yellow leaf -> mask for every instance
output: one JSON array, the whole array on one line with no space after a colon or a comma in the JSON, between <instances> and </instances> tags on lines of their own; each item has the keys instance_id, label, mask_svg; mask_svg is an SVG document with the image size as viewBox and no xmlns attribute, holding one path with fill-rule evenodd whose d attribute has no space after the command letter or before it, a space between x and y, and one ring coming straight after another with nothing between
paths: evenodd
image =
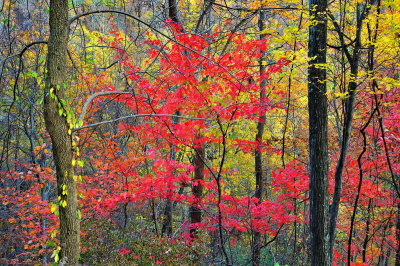
<instances>
[{"instance_id":1,"label":"yellow leaf","mask_svg":"<svg viewBox=\"0 0 400 266\"><path fill-rule=\"evenodd\" d=\"M343 99L347 98L349 93L348 92L340 93L342 92L338 92L334 93L335 96L339 98Z\"/></svg>"}]
</instances>

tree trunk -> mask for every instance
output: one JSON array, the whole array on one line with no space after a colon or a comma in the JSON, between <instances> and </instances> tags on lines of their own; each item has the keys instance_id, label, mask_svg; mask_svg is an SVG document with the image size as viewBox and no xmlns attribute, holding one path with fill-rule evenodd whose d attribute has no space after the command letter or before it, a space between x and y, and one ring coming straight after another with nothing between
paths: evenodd
<instances>
[{"instance_id":1,"label":"tree trunk","mask_svg":"<svg viewBox=\"0 0 400 266\"><path fill-rule=\"evenodd\" d=\"M311 265L320 266L329 265L328 251L327 246L328 242L327 225L327 195L328 173L328 144L327 123L328 119L327 112L326 81L326 63L327 19L326 15L327 5L327 0L310 0L309 4L310 12L310 16L316 21L309 27L309 45L308 43L310 61L308 71L308 96L309 118L309 149L310 163L309 167L310 181L310 230L311 252Z\"/></svg>"},{"instance_id":2,"label":"tree trunk","mask_svg":"<svg viewBox=\"0 0 400 266\"><path fill-rule=\"evenodd\" d=\"M170 198L167 198L167 201L164 210L163 214L164 218L163 217L162 231L162 235L164 235L171 236L172 232L172 218L173 204ZM176 160L176 150L172 143L171 147L170 156L171 161L172 160ZM173 126L172 130L175 130L175 125L179 123L179 118L175 117L171 120L173 120ZM180 111L175 111L175 115L179 116L180 115ZM182 187L181 187L178 193L181 191Z\"/></svg>"},{"instance_id":3,"label":"tree trunk","mask_svg":"<svg viewBox=\"0 0 400 266\"><path fill-rule=\"evenodd\" d=\"M260 85L260 100L261 108L259 116L259 120L257 124L257 130L256 137L255 141L258 142L258 146L256 150L254 155L255 163L255 174L256 182L255 197L259 199L258 203L259 205L262 201L264 179L262 165L262 143L266 117L265 112L266 85L266 80L263 78L266 66L261 63L265 60L265 55L261 56L259 61L260 65L260 78L261 76ZM252 265L260 265L261 255L261 236L260 232L254 231L254 237L252 245ZM258 24L260 32L264 30L264 23L266 15L266 11L260 10L259 19ZM260 34L260 40L264 39L266 35L264 34Z\"/></svg>"},{"instance_id":4,"label":"tree trunk","mask_svg":"<svg viewBox=\"0 0 400 266\"><path fill-rule=\"evenodd\" d=\"M370 216L372 203L372 199L369 199L369 201L367 211L367 215L366 219L367 219L366 223L365 236L362 247L362 262L365 263L367 262L366 255L367 255L367 251L368 243L370 239L370 228L371 220Z\"/></svg>"},{"instance_id":5,"label":"tree trunk","mask_svg":"<svg viewBox=\"0 0 400 266\"><path fill-rule=\"evenodd\" d=\"M176 0L168 0L168 14L169 18L171 18L173 22L178 23L179 25L178 10L177 4Z\"/></svg>"},{"instance_id":6,"label":"tree trunk","mask_svg":"<svg viewBox=\"0 0 400 266\"><path fill-rule=\"evenodd\" d=\"M192 187L192 192L195 198L196 198L196 202L190 207L190 218L191 224L200 223L202 218L201 211L198 205L200 202L202 195L203 188L202 183L204 179L204 168L205 152L204 145L202 145L194 149L195 150L194 163L193 161L194 167L194 177ZM196 237L196 229L191 227L190 232L191 237Z\"/></svg>"},{"instance_id":7,"label":"tree trunk","mask_svg":"<svg viewBox=\"0 0 400 266\"><path fill-rule=\"evenodd\" d=\"M72 163L73 155L71 133L71 129L66 116L67 111L61 101L65 97L66 88L65 84L66 78L67 53L68 31L68 0L50 0L50 35L48 43L47 66L47 73L46 86L44 100L44 117L47 130L51 138L53 155L56 168L57 184L59 200L60 238L60 245L61 249L59 254L60 264L77 265L78 263L80 248L80 227L77 204L77 192ZM59 110L63 110L63 114L59 116Z\"/></svg>"},{"instance_id":8,"label":"tree trunk","mask_svg":"<svg viewBox=\"0 0 400 266\"><path fill-rule=\"evenodd\" d=\"M163 215L164 217L162 227L162 235L167 234L165 235L170 236L172 232L172 216L173 206L172 202L168 197L167 200L164 210ZM175 0L168 0L168 15L172 20L174 22L179 24L177 4ZM176 152L175 147L171 146L170 159L175 161L176 157ZM174 125L179 124L179 119L180 118L176 117L172 119ZM179 116L180 112L179 111L175 111L175 115Z\"/></svg>"}]
</instances>

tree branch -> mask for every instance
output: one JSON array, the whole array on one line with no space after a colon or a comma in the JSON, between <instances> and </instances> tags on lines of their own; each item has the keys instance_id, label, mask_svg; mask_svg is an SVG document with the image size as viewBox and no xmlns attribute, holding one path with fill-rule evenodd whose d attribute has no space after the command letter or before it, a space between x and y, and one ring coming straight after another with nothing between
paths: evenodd
<instances>
[{"instance_id":1,"label":"tree branch","mask_svg":"<svg viewBox=\"0 0 400 266\"><path fill-rule=\"evenodd\" d=\"M168 114L137 114L135 115L131 115L125 116L110 120L100 122L83 126L73 129L74 132L80 130L101 125L107 124L119 121L131 118L148 117L172 117L190 120L195 120L212 121L212 119L207 118L191 117L183 116Z\"/></svg>"},{"instance_id":2,"label":"tree branch","mask_svg":"<svg viewBox=\"0 0 400 266\"><path fill-rule=\"evenodd\" d=\"M98 92L93 94L86 100L81 113L79 117L79 121L83 121L87 112L87 109L89 105L93 100L95 98L100 96L113 95L118 94L116 95L127 94L133 94L130 92L125 92L109 91L106 91L102 92Z\"/></svg>"},{"instance_id":3,"label":"tree branch","mask_svg":"<svg viewBox=\"0 0 400 266\"><path fill-rule=\"evenodd\" d=\"M206 59L220 67L225 71L233 78L237 81L242 85L242 84L227 68L223 66L213 59L209 57L204 55L200 52L199 52L184 44L165 34L159 30L155 29L153 26L139 18L126 12L121 11L117 10L94 10L96 11L91 11L79 14L69 19L69 24L71 24L82 17L94 14L107 13L114 13L123 15L135 20L143 24L162 36L169 40L190 51L196 54L205 59Z\"/></svg>"}]
</instances>

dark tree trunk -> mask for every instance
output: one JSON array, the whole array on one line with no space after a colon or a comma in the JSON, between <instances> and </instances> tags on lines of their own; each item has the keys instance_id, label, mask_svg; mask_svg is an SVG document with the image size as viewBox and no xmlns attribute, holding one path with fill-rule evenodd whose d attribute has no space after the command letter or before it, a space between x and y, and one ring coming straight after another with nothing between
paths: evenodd
<instances>
[{"instance_id":1,"label":"dark tree trunk","mask_svg":"<svg viewBox=\"0 0 400 266\"><path fill-rule=\"evenodd\" d=\"M262 78L260 84L260 98L261 108L259 116L259 120L257 124L257 131L255 141L258 142L258 146L256 150L254 155L255 163L255 174L256 182L255 197L259 199L258 204L262 202L263 198L262 198L264 187L264 178L262 166L262 143L266 117L265 112L266 85L266 80ZM253 237L252 250L252 261L253 265L260 265L261 255L261 235L259 231L254 231ZM263 31L265 27L264 26L266 15L265 11L260 10L259 19L258 23L260 31ZM266 69L266 66L261 63L266 59L264 55L259 59L260 67L260 76L263 77ZM261 33L260 39L264 39L266 35Z\"/></svg>"},{"instance_id":2,"label":"dark tree trunk","mask_svg":"<svg viewBox=\"0 0 400 266\"><path fill-rule=\"evenodd\" d=\"M327 205L328 153L328 144L327 123L328 119L327 112L326 81L326 57L327 19L326 15L327 5L327 0L310 0L309 4L310 10L310 15L316 22L309 27L309 57L311 58L308 70L308 95L309 117L309 149L310 163L309 167L310 181L310 230L311 252L311 265L320 266L329 265L329 259L327 246L328 238L327 230L328 210Z\"/></svg>"},{"instance_id":3,"label":"dark tree trunk","mask_svg":"<svg viewBox=\"0 0 400 266\"><path fill-rule=\"evenodd\" d=\"M165 235L170 236L172 233L172 201L169 199L168 198L165 206L163 215L164 215L162 227L162 235Z\"/></svg>"},{"instance_id":4,"label":"dark tree trunk","mask_svg":"<svg viewBox=\"0 0 400 266\"><path fill-rule=\"evenodd\" d=\"M201 210L198 205L201 200L203 188L202 183L204 179L204 170L205 150L203 144L202 146L195 148L195 154L193 163L194 165L194 177L192 187L192 192L195 198L196 198L196 202L190 207L190 220L191 224L200 223L202 218ZM191 227L190 231L191 237L196 237L196 229Z\"/></svg>"},{"instance_id":5,"label":"dark tree trunk","mask_svg":"<svg viewBox=\"0 0 400 266\"><path fill-rule=\"evenodd\" d=\"M176 0L168 0L168 14L169 18L171 18L175 23L179 23L178 12L177 4Z\"/></svg>"},{"instance_id":6,"label":"dark tree trunk","mask_svg":"<svg viewBox=\"0 0 400 266\"><path fill-rule=\"evenodd\" d=\"M172 217L173 205L171 200L167 199L163 214L164 217L162 227L162 235L166 234L166 235L170 236L172 232ZM177 5L176 0L168 0L168 15L174 22L179 24L178 13ZM176 157L176 152L175 147L171 146L170 159L175 161ZM177 117L173 118L173 124L175 125L179 123L179 119L180 118ZM180 111L175 111L175 115L179 116L180 115Z\"/></svg>"},{"instance_id":7,"label":"dark tree trunk","mask_svg":"<svg viewBox=\"0 0 400 266\"><path fill-rule=\"evenodd\" d=\"M162 235L165 235L170 236L172 233L172 213L174 205L172 201L168 198L164 209L163 216L164 216L163 220L162 229ZM176 160L176 150L172 143L171 147L170 156L171 161L172 160ZM175 125L179 123L179 117L175 117L171 120L173 120L173 126L172 130L176 129L175 128ZM175 115L179 116L181 112L177 111L176 110ZM178 193L180 194L183 192L182 187L181 187Z\"/></svg>"},{"instance_id":8,"label":"dark tree trunk","mask_svg":"<svg viewBox=\"0 0 400 266\"><path fill-rule=\"evenodd\" d=\"M371 224L370 215L372 203L372 199L369 199L369 201L367 211L367 215L366 219L367 219L366 223L365 236L362 247L362 262L365 263L367 262L366 258L368 243L370 239L370 222Z\"/></svg>"},{"instance_id":9,"label":"dark tree trunk","mask_svg":"<svg viewBox=\"0 0 400 266\"><path fill-rule=\"evenodd\" d=\"M78 216L77 197L76 183L74 179L74 175L72 163L73 155L72 146L71 129L65 115L60 116L59 113L60 108L66 114L65 106L59 101L65 97L66 85L67 46L68 38L68 0L50 0L50 35L48 43L47 68L47 72L46 87L44 99L44 117L47 130L51 138L52 144L53 155L56 168L58 195L60 198L59 214L60 224L60 245L61 249L59 254L60 264L77 265L80 251L80 224Z\"/></svg>"}]
</instances>

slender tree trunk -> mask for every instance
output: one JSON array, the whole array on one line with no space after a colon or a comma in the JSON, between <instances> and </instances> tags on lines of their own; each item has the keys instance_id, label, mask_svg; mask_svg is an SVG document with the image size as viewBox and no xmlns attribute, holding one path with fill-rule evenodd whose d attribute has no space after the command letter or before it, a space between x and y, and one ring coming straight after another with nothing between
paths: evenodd
<instances>
[{"instance_id":1,"label":"slender tree trunk","mask_svg":"<svg viewBox=\"0 0 400 266\"><path fill-rule=\"evenodd\" d=\"M163 214L164 217L162 227L162 235L166 234L166 235L170 236L172 232L172 217L173 205L171 200L167 199ZM180 24L179 21L178 16L178 12L176 0L168 0L168 16L176 23ZM171 146L170 158L171 160L175 160L176 158L176 154L175 147ZM175 125L179 123L179 118L176 117L171 120L173 120L173 124ZM175 111L175 115L180 115L180 111Z\"/></svg>"},{"instance_id":2,"label":"slender tree trunk","mask_svg":"<svg viewBox=\"0 0 400 266\"><path fill-rule=\"evenodd\" d=\"M360 57L360 51L362 48L361 37L363 22L372 7L366 5L358 4L357 6L356 21L356 35L354 43L354 47L352 55L350 55L349 51L344 42L343 33L336 22L335 26L339 33L343 52L345 53L350 64L350 68L351 80L348 86L348 91L349 95L345 103L344 124L343 128L340 155L337 164L335 174L335 184L334 193L330 210L329 239L329 249L331 260L332 258L336 232L336 225L338 216L342 187L342 177L346 158L348 151L348 147L351 135L354 106L356 95L356 90L358 86L357 81ZM372 73L373 69L374 45L371 45L368 53L369 69ZM374 34L369 36L371 43L375 43L377 36L377 31L378 27L377 25ZM377 8L377 13L379 16L380 10L380 0L376 2ZM378 15L376 22L378 26Z\"/></svg>"},{"instance_id":3,"label":"slender tree trunk","mask_svg":"<svg viewBox=\"0 0 400 266\"><path fill-rule=\"evenodd\" d=\"M198 205L200 203L202 195L203 187L202 183L204 179L204 173L205 148L203 144L201 146L194 149L195 153L194 160L193 165L194 163L194 177L192 187L192 192L195 198L196 198L196 202L191 206L189 211L191 224L200 223L202 218L201 210ZM174 22L178 24L183 28L179 20L178 13L178 8L176 0L168 0L168 15L172 20ZM190 228L190 234L192 238L196 237L197 230L194 228ZM171 207L167 215L171 215L172 208Z\"/></svg>"},{"instance_id":4,"label":"slender tree trunk","mask_svg":"<svg viewBox=\"0 0 400 266\"><path fill-rule=\"evenodd\" d=\"M370 215L372 203L372 199L369 199L369 201L367 211L367 215L366 219L367 219L366 223L365 236L362 247L362 262L365 263L366 263L366 258L368 243L370 239L370 222L371 224Z\"/></svg>"},{"instance_id":5,"label":"slender tree trunk","mask_svg":"<svg viewBox=\"0 0 400 266\"><path fill-rule=\"evenodd\" d=\"M363 138L363 148L357 159L357 162L359 170L359 182L357 188L357 193L355 199L353 210L350 222L350 229L348 242L347 259L347 265L350 266L353 258L351 248L352 250L352 243L353 235L355 235L355 222L357 211L358 206L361 193L362 183L363 185L364 172L362 168L362 158L365 153L367 150L367 139L365 131L371 122L376 109L374 109L371 114L370 117L364 126L361 128L360 132Z\"/></svg>"},{"instance_id":6,"label":"slender tree trunk","mask_svg":"<svg viewBox=\"0 0 400 266\"><path fill-rule=\"evenodd\" d=\"M342 179L345 162L347 156L349 143L351 135L352 128L352 124L354 108L354 103L356 95L357 82L352 80L349 84L349 96L346 100L345 109L345 118L342 135L342 139L340 151L340 155L338 160L335 172L335 184L333 197L332 202L330 209L329 236L329 253L332 260L334 245L336 234L337 220L339 212L339 207L341 198L342 186ZM351 68L351 75L355 80L358 75L358 60L359 62L358 50L354 51L355 55Z\"/></svg>"},{"instance_id":7,"label":"slender tree trunk","mask_svg":"<svg viewBox=\"0 0 400 266\"><path fill-rule=\"evenodd\" d=\"M258 204L262 202L263 198L262 198L264 187L264 178L262 166L262 143L266 117L265 112L266 85L266 81L263 77L265 73L266 66L261 63L265 60L264 54L260 59L260 78L261 76L260 85L260 100L261 108L259 116L259 120L257 124L257 131L255 141L258 142L258 146L256 150L254 155L255 163L255 174L256 182L255 197L259 199ZM261 255L261 235L259 231L254 231L254 237L252 245L252 261L253 265L260 265ZM260 10L258 25L260 31L263 31L265 27L264 26L266 15L266 11ZM266 34L260 34L260 38L261 40L265 38Z\"/></svg>"},{"instance_id":8,"label":"slender tree trunk","mask_svg":"<svg viewBox=\"0 0 400 266\"><path fill-rule=\"evenodd\" d=\"M380 246L380 253L378 258L378 262L377 265L380 266L381 266L388 264L384 262L386 262L386 258L384 253L385 247L385 242L387 234L387 232L389 225L390 224L386 223L383 228L382 231L382 237L381 242L379 246Z\"/></svg>"},{"instance_id":9,"label":"slender tree trunk","mask_svg":"<svg viewBox=\"0 0 400 266\"><path fill-rule=\"evenodd\" d=\"M328 242L327 225L328 215L327 201L328 167L328 125L326 87L326 63L327 19L326 15L327 5L327 0L310 0L309 4L310 10L310 16L316 21L309 27L309 57L311 58L308 70L308 96L309 118L309 149L310 163L309 167L310 177L310 230L311 252L311 265L320 266L324 266L329 265L329 259L327 246Z\"/></svg>"},{"instance_id":10,"label":"slender tree trunk","mask_svg":"<svg viewBox=\"0 0 400 266\"><path fill-rule=\"evenodd\" d=\"M172 220L173 202L168 197L167 200L164 210L163 214L164 218L163 217L162 231L162 235L167 234L165 235L170 236L172 232ZM171 147L170 156L171 161L172 160L176 160L176 150L172 143ZM171 120L173 120L173 126L172 130L174 130L175 126L175 125L179 123L179 117L175 117ZM176 110L175 115L179 116L181 112L177 111Z\"/></svg>"},{"instance_id":11,"label":"slender tree trunk","mask_svg":"<svg viewBox=\"0 0 400 266\"><path fill-rule=\"evenodd\" d=\"M61 249L59 254L60 260L60 264L77 265L80 251L80 227L77 204L77 192L72 163L73 156L72 147L71 130L65 114L66 110L61 101L65 96L66 88L65 82L66 78L68 30L68 0L50 0L50 35L48 43L47 68L47 73L46 86L44 100L44 117L47 130L51 138L53 154L56 170L59 201L60 237L60 245ZM63 115L59 116L59 110L63 110Z\"/></svg>"}]
</instances>

